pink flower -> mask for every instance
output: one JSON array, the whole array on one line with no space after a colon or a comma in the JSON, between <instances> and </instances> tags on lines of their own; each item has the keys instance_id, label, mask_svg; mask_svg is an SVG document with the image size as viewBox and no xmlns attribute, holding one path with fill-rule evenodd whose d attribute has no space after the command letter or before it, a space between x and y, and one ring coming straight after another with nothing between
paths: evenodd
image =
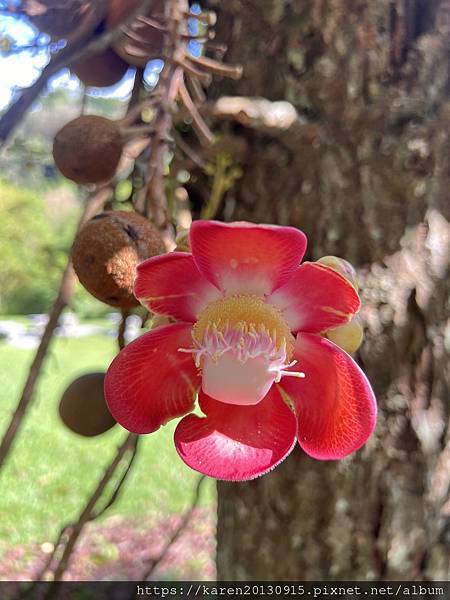
<instances>
[{"instance_id":1,"label":"pink flower","mask_svg":"<svg viewBox=\"0 0 450 600\"><path fill-rule=\"evenodd\" d=\"M306 453L317 459L340 459L359 449L371 435L376 422L376 402L368 380L350 356L319 334L349 321L360 307L360 300L353 286L335 270L317 263L300 263L306 248L306 236L296 228L242 223L225 224L213 221L197 221L191 226L190 239L192 253L175 252L150 259L139 265L135 288L136 297L154 313L168 315L179 322L157 328L129 344L113 361L106 376L105 391L109 408L115 419L127 429L140 434L153 432L168 421L193 411L197 391L203 416L189 414L179 422L174 435L177 451L186 464L198 471L219 479L240 481L252 479L272 469L288 456L297 441Z\"/></svg>"}]
</instances>

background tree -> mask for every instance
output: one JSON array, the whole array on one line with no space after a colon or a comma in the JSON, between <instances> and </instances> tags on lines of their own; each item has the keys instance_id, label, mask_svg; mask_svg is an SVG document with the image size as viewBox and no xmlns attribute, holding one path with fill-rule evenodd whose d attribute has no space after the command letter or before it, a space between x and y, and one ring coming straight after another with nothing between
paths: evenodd
<instances>
[{"instance_id":1,"label":"background tree","mask_svg":"<svg viewBox=\"0 0 450 600\"><path fill-rule=\"evenodd\" d=\"M450 345L447 317L450 228L449 179L449 35L450 3L446 0L298 2L286 0L208 1L207 6L218 11L219 39L229 45L228 60L243 62L246 74L239 83L215 85L214 96L229 93L264 97L272 101L289 100L298 112L298 120L280 119L278 132L272 121L263 133L254 128L254 111L235 111L236 126L224 128L239 149L243 176L228 193L221 214L227 219L296 225L309 236L309 259L332 253L346 258L359 268L367 339L357 357L375 388L381 410L376 437L357 455L337 463L316 462L298 450L272 474L246 484L219 483L218 534L218 575L224 579L447 579L450 574L450 487L448 354Z\"/></svg>"}]
</instances>

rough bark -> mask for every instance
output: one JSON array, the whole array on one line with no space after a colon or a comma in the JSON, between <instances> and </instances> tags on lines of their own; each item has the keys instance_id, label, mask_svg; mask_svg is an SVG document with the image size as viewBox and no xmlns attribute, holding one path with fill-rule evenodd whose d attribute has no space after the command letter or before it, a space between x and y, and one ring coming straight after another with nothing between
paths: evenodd
<instances>
[{"instance_id":1,"label":"rough bark","mask_svg":"<svg viewBox=\"0 0 450 600\"><path fill-rule=\"evenodd\" d=\"M449 44L450 2L446 0L301 0L208 1L208 6L219 13L218 39L229 44L228 61L245 64L243 81L216 85L213 94L230 93L288 100L317 127L315 135L299 140L295 151L272 136L236 125L227 130L245 140L242 177L226 196L222 212L224 218L295 225L306 231L310 242L308 259L334 253L353 262L360 272L367 340L357 357L374 385L381 410L376 435L362 451L338 463L315 462L298 450L270 475L246 484L219 483L218 570L220 579L447 579L450 575L450 466L448 354L450 349L447 321L449 282L450 227L449 180Z\"/></svg>"}]
</instances>

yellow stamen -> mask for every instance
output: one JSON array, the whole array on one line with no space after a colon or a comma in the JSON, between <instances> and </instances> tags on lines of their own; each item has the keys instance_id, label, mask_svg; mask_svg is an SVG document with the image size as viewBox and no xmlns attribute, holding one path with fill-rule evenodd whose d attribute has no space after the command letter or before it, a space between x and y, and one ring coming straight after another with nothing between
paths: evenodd
<instances>
[{"instance_id":1,"label":"yellow stamen","mask_svg":"<svg viewBox=\"0 0 450 600\"><path fill-rule=\"evenodd\" d=\"M236 328L242 328L242 333L250 335L254 332L262 333L266 332L276 344L278 350L285 344L288 361L293 353L294 340L289 327L279 310L275 307L266 303L260 297L247 295L237 295L215 301L209 304L201 313L198 320L193 329L193 337L200 344L209 325L215 326L219 332L227 327Z\"/></svg>"}]
</instances>

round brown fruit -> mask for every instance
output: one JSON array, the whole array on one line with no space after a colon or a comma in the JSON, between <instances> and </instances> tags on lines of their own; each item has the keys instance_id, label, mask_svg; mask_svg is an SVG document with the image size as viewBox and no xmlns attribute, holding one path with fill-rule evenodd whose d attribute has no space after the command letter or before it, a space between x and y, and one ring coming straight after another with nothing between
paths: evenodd
<instances>
[{"instance_id":1,"label":"round brown fruit","mask_svg":"<svg viewBox=\"0 0 450 600\"><path fill-rule=\"evenodd\" d=\"M63 175L74 182L83 184L92 183L99 183L111 179L114 175L121 156L123 144L122 137L118 126L115 121L94 115L84 115L69 122L56 134L53 146L53 156L56 165Z\"/></svg>"},{"instance_id":2,"label":"round brown fruit","mask_svg":"<svg viewBox=\"0 0 450 600\"><path fill-rule=\"evenodd\" d=\"M108 87L114 85L120 81L128 70L129 65L116 54L110 47L105 50L94 54L88 58L78 62L71 68L72 72L77 76L84 85L92 87Z\"/></svg>"},{"instance_id":3,"label":"round brown fruit","mask_svg":"<svg viewBox=\"0 0 450 600\"><path fill-rule=\"evenodd\" d=\"M164 253L165 247L159 232L147 219L133 212L119 211L113 211L100 214L85 225L77 235L72 252L73 265L81 283L91 294L104 303L125 309L140 305L133 294L133 288L137 265L145 259Z\"/></svg>"},{"instance_id":4,"label":"round brown fruit","mask_svg":"<svg viewBox=\"0 0 450 600\"><path fill-rule=\"evenodd\" d=\"M106 404L103 390L105 373L96 372L83 375L74 380L67 388L62 395L59 406L59 413L61 419L68 429L80 435L87 437L97 436L111 429L116 423L109 411Z\"/></svg>"}]
</instances>

